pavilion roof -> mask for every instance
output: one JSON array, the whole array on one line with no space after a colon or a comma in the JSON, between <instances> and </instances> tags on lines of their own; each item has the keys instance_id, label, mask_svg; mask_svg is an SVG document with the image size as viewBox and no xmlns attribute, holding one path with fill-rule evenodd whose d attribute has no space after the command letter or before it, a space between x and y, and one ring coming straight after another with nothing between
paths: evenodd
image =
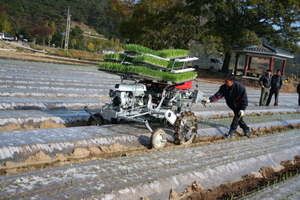
<instances>
[{"instance_id":1,"label":"pavilion roof","mask_svg":"<svg viewBox=\"0 0 300 200\"><path fill-rule=\"evenodd\" d=\"M237 47L233 48L233 51L240 54L244 54L252 56L261 57L273 57L282 59L285 58L294 58L294 55L290 53L268 45L264 44L260 45L256 45L247 47Z\"/></svg>"}]
</instances>

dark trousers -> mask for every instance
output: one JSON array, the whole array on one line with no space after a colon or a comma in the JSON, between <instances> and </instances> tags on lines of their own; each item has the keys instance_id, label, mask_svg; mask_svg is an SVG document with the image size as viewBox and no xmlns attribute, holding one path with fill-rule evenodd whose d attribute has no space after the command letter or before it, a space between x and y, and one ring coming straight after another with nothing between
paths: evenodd
<instances>
[{"instance_id":1,"label":"dark trousers","mask_svg":"<svg viewBox=\"0 0 300 200\"><path fill-rule=\"evenodd\" d=\"M279 89L277 88L271 88L269 96L267 101L266 106L269 106L270 103L273 95L273 93L275 97L275 101L274 106L277 106L278 105L278 101Z\"/></svg>"},{"instance_id":2,"label":"dark trousers","mask_svg":"<svg viewBox=\"0 0 300 200\"><path fill-rule=\"evenodd\" d=\"M234 115L233 120L231 124L230 128L236 130L239 125L244 131L248 128L248 127L246 123L244 122L243 117L239 117L238 114L239 111L235 111L237 112L234 112Z\"/></svg>"},{"instance_id":3,"label":"dark trousers","mask_svg":"<svg viewBox=\"0 0 300 200\"><path fill-rule=\"evenodd\" d=\"M300 94L299 92L298 102L298 106L300 106Z\"/></svg>"}]
</instances>

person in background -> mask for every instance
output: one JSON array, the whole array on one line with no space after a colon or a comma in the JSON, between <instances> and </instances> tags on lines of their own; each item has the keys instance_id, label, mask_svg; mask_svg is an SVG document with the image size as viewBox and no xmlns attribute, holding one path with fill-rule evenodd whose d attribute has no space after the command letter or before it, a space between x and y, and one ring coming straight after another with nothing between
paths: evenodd
<instances>
[{"instance_id":1,"label":"person in background","mask_svg":"<svg viewBox=\"0 0 300 200\"><path fill-rule=\"evenodd\" d=\"M274 95L275 97L275 101L274 106L278 106L278 101L279 91L281 88L283 83L283 79L281 75L281 70L277 70L277 73L276 74L272 76L271 81L271 88L269 96L267 101L266 106L269 106L270 103L272 98L273 94L276 94Z\"/></svg>"},{"instance_id":2,"label":"person in background","mask_svg":"<svg viewBox=\"0 0 300 200\"><path fill-rule=\"evenodd\" d=\"M234 76L231 74L227 74L224 78L224 84L220 86L219 90L212 96L208 99L203 101L206 103L213 102L217 101L223 97L225 97L226 103L230 109L234 112L234 117L232 123L231 122L229 133L223 138L227 139L232 138L232 136L236 131L237 127L239 126L243 129L244 133L244 136L250 137L250 129L244 121L243 118L244 114L245 116L245 111L248 105L248 100L246 90L243 84L234 80Z\"/></svg>"},{"instance_id":3,"label":"person in background","mask_svg":"<svg viewBox=\"0 0 300 200\"><path fill-rule=\"evenodd\" d=\"M259 80L259 84L261 87L261 94L259 104L259 106L265 106L267 102L268 97L269 97L271 86L271 76L272 78L271 73L272 73L270 69L269 68L266 72L266 74L262 76Z\"/></svg>"},{"instance_id":4,"label":"person in background","mask_svg":"<svg viewBox=\"0 0 300 200\"><path fill-rule=\"evenodd\" d=\"M297 92L299 96L298 97L298 106L300 106L300 82L297 87Z\"/></svg>"}]
</instances>

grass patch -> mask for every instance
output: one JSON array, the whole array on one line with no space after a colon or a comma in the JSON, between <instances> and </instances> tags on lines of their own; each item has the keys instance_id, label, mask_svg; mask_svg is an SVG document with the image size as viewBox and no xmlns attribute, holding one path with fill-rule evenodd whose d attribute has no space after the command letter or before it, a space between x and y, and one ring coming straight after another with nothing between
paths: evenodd
<instances>
[{"instance_id":1,"label":"grass patch","mask_svg":"<svg viewBox=\"0 0 300 200\"><path fill-rule=\"evenodd\" d=\"M132 62L136 64L136 66L130 65L124 66L118 63L114 63L115 60L122 61L126 59L126 54L117 53L105 55L106 61L113 61L110 63L108 62L99 64L99 68L105 70L127 73L134 73L145 76L161 79L167 82L180 83L192 80L196 78L197 72L188 72L178 73L164 72L172 68L183 68L185 63L175 61L176 60L166 61L171 58L185 57L189 55L189 50L175 49L155 51L143 46L135 44L128 44L124 46L125 53L141 53L134 56ZM168 59L163 59L167 57Z\"/></svg>"},{"instance_id":2,"label":"grass patch","mask_svg":"<svg viewBox=\"0 0 300 200\"><path fill-rule=\"evenodd\" d=\"M133 60L135 62L142 62L147 63L161 67L166 68L168 68L169 64L169 62L161 59L145 55L140 55L136 56Z\"/></svg>"},{"instance_id":3,"label":"grass patch","mask_svg":"<svg viewBox=\"0 0 300 200\"><path fill-rule=\"evenodd\" d=\"M105 70L115 71L127 73L135 73L156 78L160 78L164 80L165 81L169 81L177 83L186 81L194 79L196 76L196 72L188 72L177 74L172 73L168 72L163 72L161 71L139 66L128 65L124 65L117 63L104 62L99 64L99 68Z\"/></svg>"},{"instance_id":4,"label":"grass patch","mask_svg":"<svg viewBox=\"0 0 300 200\"><path fill-rule=\"evenodd\" d=\"M185 57L189 55L189 50L177 49L170 49L155 51L143 46L135 44L128 44L124 46L125 52L134 52L148 54L152 54L161 57L166 58L170 58Z\"/></svg>"},{"instance_id":5,"label":"grass patch","mask_svg":"<svg viewBox=\"0 0 300 200\"><path fill-rule=\"evenodd\" d=\"M125 52L131 52L144 53L156 55L156 52L155 51L150 49L146 47L140 46L142 45L132 44L127 44L124 46Z\"/></svg>"},{"instance_id":6,"label":"grass patch","mask_svg":"<svg viewBox=\"0 0 300 200\"><path fill-rule=\"evenodd\" d=\"M133 60L133 58L129 57L125 54L121 53L109 53L111 54L106 54L104 55L104 59L108 61L111 60L117 61L122 62L120 61L132 62Z\"/></svg>"},{"instance_id":7,"label":"grass patch","mask_svg":"<svg viewBox=\"0 0 300 200\"><path fill-rule=\"evenodd\" d=\"M196 77L197 73L197 72L192 71L190 72L180 73L176 74L168 72L165 72L163 76L163 79L169 81L177 83L183 82L194 79Z\"/></svg>"},{"instance_id":8,"label":"grass patch","mask_svg":"<svg viewBox=\"0 0 300 200\"><path fill-rule=\"evenodd\" d=\"M176 49L169 49L167 50L163 50L157 51L156 55L164 58L170 58L185 57L189 55L189 51L188 50Z\"/></svg>"}]
</instances>

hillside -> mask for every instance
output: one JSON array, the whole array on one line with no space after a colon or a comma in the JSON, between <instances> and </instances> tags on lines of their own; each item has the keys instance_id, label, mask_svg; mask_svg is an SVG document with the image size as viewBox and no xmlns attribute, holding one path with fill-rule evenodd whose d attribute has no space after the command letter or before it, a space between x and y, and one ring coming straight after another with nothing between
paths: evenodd
<instances>
[{"instance_id":1,"label":"hillside","mask_svg":"<svg viewBox=\"0 0 300 200\"><path fill-rule=\"evenodd\" d=\"M8 42L0 40L0 58L16 60L22 60L39 62L52 63L56 63L73 65L96 66L103 60L102 55L88 52L71 49L69 50L68 55L63 51L59 49L51 48L44 47L44 48L40 50L32 48L28 45L23 43L17 42Z\"/></svg>"},{"instance_id":2,"label":"hillside","mask_svg":"<svg viewBox=\"0 0 300 200\"><path fill-rule=\"evenodd\" d=\"M119 37L118 32L117 22L111 17L109 4L109 0L95 0L83 1L75 0L71 1L65 0L49 0L45 1L33 0L16 0L12 1L6 0L2 0L0 6L0 13L5 11L12 28L10 32L13 35L17 36L20 34L24 35L24 38L33 39L33 36L30 30L31 28L47 26L55 28L57 35L53 36L54 41L61 33L65 32L66 28L67 12L69 6L70 9L71 19L74 25L79 25L81 28L93 33L103 34L107 37Z\"/></svg>"}]
</instances>

